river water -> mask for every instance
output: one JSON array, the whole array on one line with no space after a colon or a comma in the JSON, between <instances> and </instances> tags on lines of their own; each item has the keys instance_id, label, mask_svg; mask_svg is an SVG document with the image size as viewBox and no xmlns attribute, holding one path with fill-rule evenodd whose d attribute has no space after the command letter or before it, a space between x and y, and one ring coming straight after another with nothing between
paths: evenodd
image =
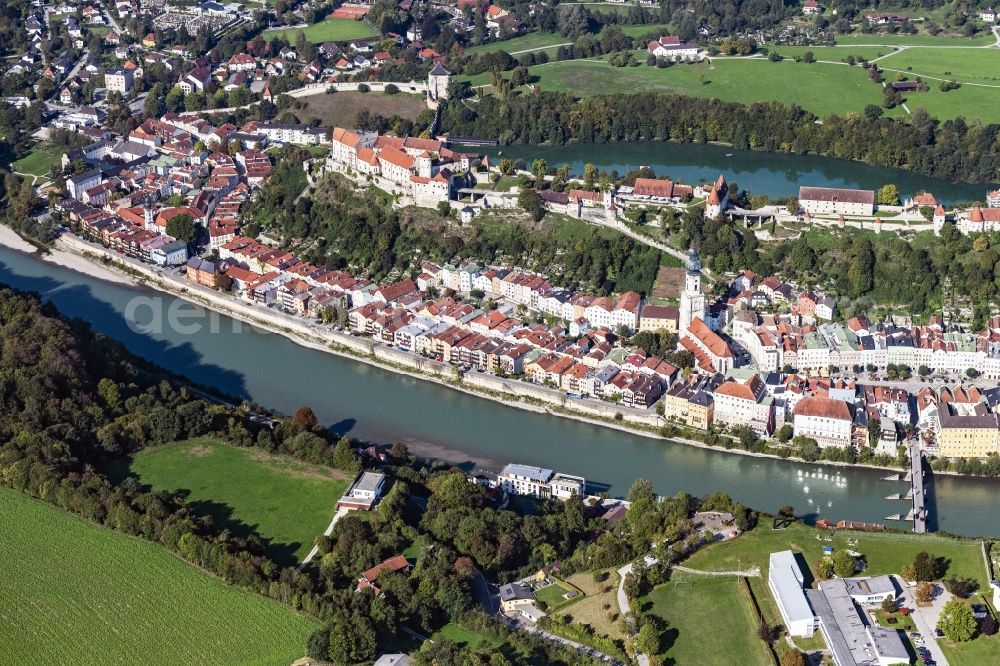
<instances>
[{"instance_id":1,"label":"river water","mask_svg":"<svg viewBox=\"0 0 1000 666\"><path fill-rule=\"evenodd\" d=\"M624 495L636 477L650 478L661 495L684 491L697 495L723 490L747 505L773 512L786 503L810 517L879 521L891 514L908 511L907 503L883 499L901 486L879 479L885 474L872 470L818 466L704 450L542 414L531 413L295 344L282 336L266 332L149 289L105 282L0 246L0 281L23 290L38 292L67 315L90 321L94 329L124 343L132 352L191 379L288 414L301 405L309 405L334 431L379 442L405 441L416 452L436 455L459 464L496 468L510 461L542 466L586 476L593 490L607 489L612 495ZM970 535L1000 535L1000 511L996 510L1000 481L938 477L936 481L937 527L951 532Z\"/></svg>"},{"instance_id":2,"label":"river water","mask_svg":"<svg viewBox=\"0 0 1000 666\"><path fill-rule=\"evenodd\" d=\"M516 145L485 149L492 159L501 156L525 160L529 165L534 158L544 158L549 166L569 164L574 174L582 176L584 163L592 163L600 170L616 170L623 176L628 170L647 165L659 176L690 184L714 181L722 172L728 181L753 194L763 194L776 198L798 196L800 186L810 186L876 189L887 183L896 184L902 197L909 196L923 190L930 191L945 205L984 200L990 185L955 183L921 176L901 170L870 166L863 163L817 156L734 150L725 146L660 142L625 142L602 144L573 144L555 147Z\"/></svg>"}]
</instances>

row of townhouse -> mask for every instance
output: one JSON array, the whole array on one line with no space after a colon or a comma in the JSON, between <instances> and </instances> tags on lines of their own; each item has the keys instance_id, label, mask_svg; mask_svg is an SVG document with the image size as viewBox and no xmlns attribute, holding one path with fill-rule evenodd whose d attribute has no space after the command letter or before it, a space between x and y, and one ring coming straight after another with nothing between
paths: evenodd
<instances>
[{"instance_id":1,"label":"row of townhouse","mask_svg":"<svg viewBox=\"0 0 1000 666\"><path fill-rule=\"evenodd\" d=\"M544 277L532 273L499 267L483 267L475 263L467 263L457 267L446 265L440 267L425 261L421 278L425 284L439 284L444 288L465 292L476 290L495 298L502 298L511 303L558 318L570 324L571 334L579 335L591 328L603 328L614 330L623 327L630 332L639 330L642 307L642 297L636 292L625 292L615 298L587 295L552 286ZM676 316L670 321L663 319L665 312L655 311L657 325L676 327Z\"/></svg>"},{"instance_id":2,"label":"row of townhouse","mask_svg":"<svg viewBox=\"0 0 1000 666\"><path fill-rule=\"evenodd\" d=\"M805 324L803 316L794 312L787 315L761 315L751 309L738 309L732 316L732 336L749 354L760 371L776 371L787 366L803 371L821 371L833 368L847 369L860 366L870 366L883 370L889 363L914 369L924 366L935 371L963 373L970 369L991 378L1000 378L1000 317L993 317L984 331L971 333L956 326L946 327L936 318L925 326L900 326L891 322L876 326L863 317L854 317L846 321L815 325Z\"/></svg>"}]
</instances>

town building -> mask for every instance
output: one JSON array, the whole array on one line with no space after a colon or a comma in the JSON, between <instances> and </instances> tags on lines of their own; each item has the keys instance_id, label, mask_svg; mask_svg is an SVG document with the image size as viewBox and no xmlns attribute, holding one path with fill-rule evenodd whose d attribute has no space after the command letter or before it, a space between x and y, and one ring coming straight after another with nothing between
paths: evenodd
<instances>
[{"instance_id":1,"label":"town building","mask_svg":"<svg viewBox=\"0 0 1000 666\"><path fill-rule=\"evenodd\" d=\"M875 194L873 190L815 187L800 186L798 201L803 210L814 215L837 215L870 216L874 215Z\"/></svg>"},{"instance_id":2,"label":"town building","mask_svg":"<svg viewBox=\"0 0 1000 666\"><path fill-rule=\"evenodd\" d=\"M586 482L584 478L555 472L549 469L517 464L507 464L498 477L498 483L503 490L511 494L532 496L539 498L549 498L566 499L574 495L584 496L586 488Z\"/></svg>"},{"instance_id":3,"label":"town building","mask_svg":"<svg viewBox=\"0 0 1000 666\"><path fill-rule=\"evenodd\" d=\"M818 620L819 627L836 666L891 666L910 662L910 655L900 636L900 632L894 629L886 629L873 623L852 596L849 581L854 579L834 579L820 582L819 588L806 590L807 599Z\"/></svg>"},{"instance_id":4,"label":"town building","mask_svg":"<svg viewBox=\"0 0 1000 666\"><path fill-rule=\"evenodd\" d=\"M126 95L130 92L133 84L133 71L129 69L120 68L112 70L106 72L104 76L105 84L106 89L110 92L114 91Z\"/></svg>"},{"instance_id":5,"label":"town building","mask_svg":"<svg viewBox=\"0 0 1000 666\"><path fill-rule=\"evenodd\" d=\"M939 428L937 440L939 449L939 455L943 457L970 458L984 459L993 454L1000 454L1000 417L996 414L962 415L939 414Z\"/></svg>"},{"instance_id":6,"label":"town building","mask_svg":"<svg viewBox=\"0 0 1000 666\"><path fill-rule=\"evenodd\" d=\"M842 400L815 396L809 396L801 399L795 406L793 412L794 416L793 420L794 436L803 436L814 439L820 447L834 446L844 448L850 446L852 441L852 424L854 419L850 404Z\"/></svg>"}]
</instances>

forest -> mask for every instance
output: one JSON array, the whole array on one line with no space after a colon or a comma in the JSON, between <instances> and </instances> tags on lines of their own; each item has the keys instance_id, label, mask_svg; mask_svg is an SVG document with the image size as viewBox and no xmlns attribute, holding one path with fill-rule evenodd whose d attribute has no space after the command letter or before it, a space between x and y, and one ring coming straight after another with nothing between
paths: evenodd
<instances>
[{"instance_id":1,"label":"forest","mask_svg":"<svg viewBox=\"0 0 1000 666\"><path fill-rule=\"evenodd\" d=\"M512 216L503 223L462 228L436 211L414 209L394 210L383 193L371 189L359 195L345 179L337 175L327 176L314 195L289 204L305 185L304 173L296 160L303 157L294 151L275 167L271 182L250 214L246 231L250 236L263 230L287 239L304 239L302 258L329 268L349 268L378 282L394 270L419 275L420 262L427 259L440 263L470 259L482 262L503 262L543 271L554 284L570 288L585 286L603 294L632 290L649 293L661 261L661 252L617 233L581 233L570 236L540 232Z\"/></svg>"},{"instance_id":2,"label":"forest","mask_svg":"<svg viewBox=\"0 0 1000 666\"><path fill-rule=\"evenodd\" d=\"M638 482L629 496L645 509L633 512L620 524L587 541L601 523L579 497L564 502L523 500L501 510L483 487L468 482L463 472L446 466L428 467L408 454L403 444L392 446L385 472L395 481L375 510L363 519L351 515L338 522L331 536L316 538L321 558L303 570L280 567L267 557L257 535L238 538L197 513L179 493L149 490L130 477L116 485L97 471L104 461L181 439L209 435L241 447L251 447L357 473L365 463L349 440L330 435L307 406L299 408L291 418L278 418L271 428L246 405L234 408L193 397L182 381L130 355L121 345L93 332L85 322L66 319L36 297L0 287L0 483L110 529L158 543L176 555L232 584L263 595L324 622L303 647L310 657L345 664L373 659L385 646L398 643L404 625L429 635L450 621L483 633L500 649L462 648L444 639L426 645L416 654L417 663L510 664L598 664L572 649L498 626L478 611L471 584L481 571L492 579L507 580L530 573L555 558L563 559L563 572L623 564L647 549L650 541L666 535L684 547L698 536L687 516L702 503L687 494L658 504L647 480ZM377 580L384 596L354 592L359 573L410 546L418 552L409 575L386 573ZM753 525L755 514L721 495L705 500L733 511L743 528ZM658 581L649 574L632 585L651 585ZM684 549L663 556L679 558ZM610 642L607 649L623 650Z\"/></svg>"},{"instance_id":3,"label":"forest","mask_svg":"<svg viewBox=\"0 0 1000 666\"><path fill-rule=\"evenodd\" d=\"M475 105L467 105L461 100L451 100L441 112L441 132L465 136L496 137L502 145L521 144L611 143L621 141L673 141L685 143L721 142L742 150L748 149L820 155L860 161L877 166L899 168L939 179L972 182L996 182L1000 177L1000 125L985 125L977 120L954 119L943 122L933 120L923 109L915 109L906 122L855 115L820 118L800 108L775 102L748 105L669 94L645 93L602 95L578 100L568 93L545 92L529 95L486 96Z\"/></svg>"}]
</instances>

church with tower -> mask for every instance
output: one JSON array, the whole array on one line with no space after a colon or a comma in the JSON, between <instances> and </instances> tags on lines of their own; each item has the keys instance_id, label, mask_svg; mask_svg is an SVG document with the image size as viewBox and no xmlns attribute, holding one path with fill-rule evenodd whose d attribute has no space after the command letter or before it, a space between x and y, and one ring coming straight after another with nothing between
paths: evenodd
<instances>
[{"instance_id":1,"label":"church with tower","mask_svg":"<svg viewBox=\"0 0 1000 666\"><path fill-rule=\"evenodd\" d=\"M684 332L689 328L692 321L696 318L704 321L706 312L705 297L701 290L701 275L702 265L697 247L691 247L685 264L685 287L680 296L678 331Z\"/></svg>"}]
</instances>

